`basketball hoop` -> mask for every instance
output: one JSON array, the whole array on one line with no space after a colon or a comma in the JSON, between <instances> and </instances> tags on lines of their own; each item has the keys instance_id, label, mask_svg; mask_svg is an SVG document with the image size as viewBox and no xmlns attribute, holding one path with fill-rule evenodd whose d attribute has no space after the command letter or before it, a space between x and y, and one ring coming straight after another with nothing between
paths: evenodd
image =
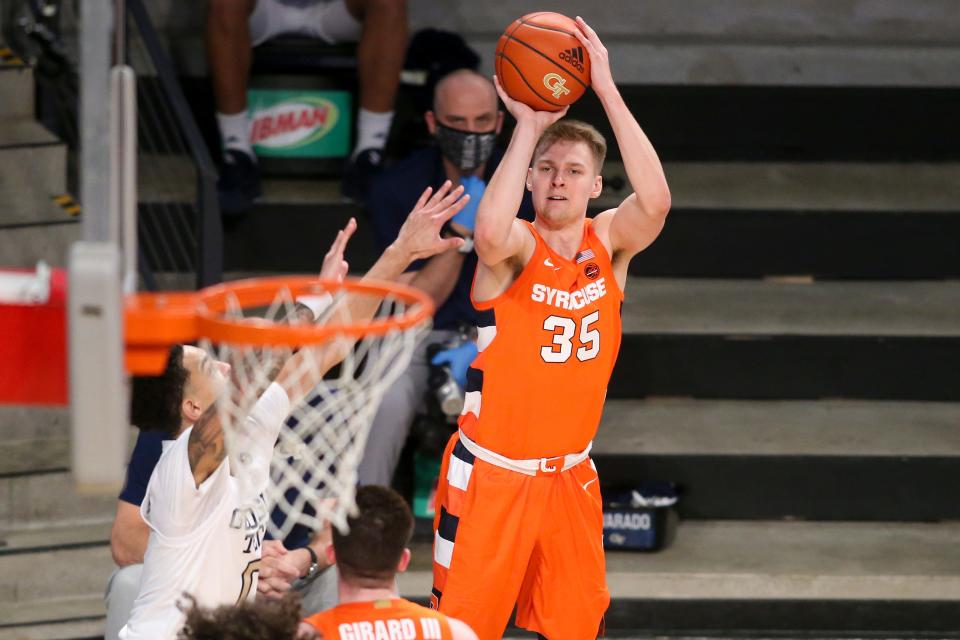
<instances>
[{"instance_id":1,"label":"basketball hoop","mask_svg":"<svg viewBox=\"0 0 960 640\"><path fill-rule=\"evenodd\" d=\"M358 468L375 413L385 390L407 368L413 349L429 326L434 307L428 294L400 284L349 279L340 283L305 277L254 278L221 284L192 293L138 294L128 297L126 307L126 366L131 374L158 374L164 369L171 344L195 342L215 359L231 364L230 389L216 402L231 468L248 503L258 501L257 488L266 470L256 464L246 418L260 395L292 355L298 353L295 380L311 381L311 389L302 401L294 407L280 432L269 471L270 478L263 496L269 509L283 512L282 522L267 521L271 535L282 540L298 523L318 532L326 520L345 531L347 514L353 510ZM322 297L329 301L313 322L298 315L296 300L307 296ZM316 385L312 383L333 362L338 362Z\"/></svg>"}]
</instances>

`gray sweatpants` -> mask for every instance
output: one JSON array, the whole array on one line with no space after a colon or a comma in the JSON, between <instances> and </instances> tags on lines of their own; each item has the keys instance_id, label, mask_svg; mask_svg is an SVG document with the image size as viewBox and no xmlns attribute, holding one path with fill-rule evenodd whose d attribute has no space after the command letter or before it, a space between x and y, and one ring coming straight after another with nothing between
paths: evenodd
<instances>
[{"instance_id":1,"label":"gray sweatpants","mask_svg":"<svg viewBox=\"0 0 960 640\"><path fill-rule=\"evenodd\" d=\"M414 418L423 409L429 371L427 359L427 347L432 344L445 342L455 335L456 331L446 330L431 331L423 341L415 347L409 367L387 390L373 422L362 460L358 469L359 485L373 484L389 486Z\"/></svg>"}]
</instances>

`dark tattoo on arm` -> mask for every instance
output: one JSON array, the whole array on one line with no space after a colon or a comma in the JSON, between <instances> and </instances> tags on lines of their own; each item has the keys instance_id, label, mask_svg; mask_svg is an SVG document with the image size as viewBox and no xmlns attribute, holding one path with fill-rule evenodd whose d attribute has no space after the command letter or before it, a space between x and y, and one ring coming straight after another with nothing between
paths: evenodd
<instances>
[{"instance_id":1,"label":"dark tattoo on arm","mask_svg":"<svg viewBox=\"0 0 960 640\"><path fill-rule=\"evenodd\" d=\"M226 455L223 432L221 426L216 404L212 404L194 425L190 435L188 445L188 456L191 469L198 484L207 478L219 465L224 459Z\"/></svg>"}]
</instances>

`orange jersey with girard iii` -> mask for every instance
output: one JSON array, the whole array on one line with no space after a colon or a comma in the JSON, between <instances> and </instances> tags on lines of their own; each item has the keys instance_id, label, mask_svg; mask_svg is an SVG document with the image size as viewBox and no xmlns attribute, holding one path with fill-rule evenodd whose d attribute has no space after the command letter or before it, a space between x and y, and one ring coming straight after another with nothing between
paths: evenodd
<instances>
[{"instance_id":1,"label":"orange jersey with girard iii","mask_svg":"<svg viewBox=\"0 0 960 640\"><path fill-rule=\"evenodd\" d=\"M444 615L401 598L394 599L346 603L306 618L304 621L314 627L325 640L452 640L452 633L449 623Z\"/></svg>"},{"instance_id":2,"label":"orange jersey with girard iii","mask_svg":"<svg viewBox=\"0 0 960 640\"><path fill-rule=\"evenodd\" d=\"M508 458L523 459L557 456L584 450L595 435L600 420L608 383L618 354L622 332L621 318L622 292L614 276L611 258L587 219L580 248L571 261L555 253L527 222L536 242L535 250L522 272L504 293L489 301L473 303L483 316L478 329L479 354L468 371L465 404L460 420L461 431L478 444Z\"/></svg>"}]
</instances>

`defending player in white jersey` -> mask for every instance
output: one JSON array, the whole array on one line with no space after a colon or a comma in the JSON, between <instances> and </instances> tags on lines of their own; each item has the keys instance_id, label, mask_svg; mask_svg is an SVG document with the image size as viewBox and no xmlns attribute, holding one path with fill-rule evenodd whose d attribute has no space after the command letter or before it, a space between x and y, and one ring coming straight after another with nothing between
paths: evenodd
<instances>
[{"instance_id":1,"label":"defending player in white jersey","mask_svg":"<svg viewBox=\"0 0 960 640\"><path fill-rule=\"evenodd\" d=\"M234 604L255 597L265 517L255 508L242 508L238 479L232 476L215 402L229 388L229 366L215 361L194 347L181 347L179 368L169 375L163 391L150 399L163 413L177 415L169 409L182 403L185 384L203 385L212 401L194 425L184 431L163 453L152 475L141 512L151 529L139 593L130 619L119 635L126 640L140 639L161 640L175 638L184 618L176 603L187 592L203 606ZM266 471L282 424L292 405L310 391L346 354L339 344L337 349L319 347L303 349L290 357L247 415L254 441L247 450ZM449 182L433 194L427 189L410 214L396 241L387 249L365 276L370 279L395 280L414 261L462 245L461 238L441 239L440 227L466 204L462 186L454 190ZM371 317L378 305L370 296L346 300L347 312L352 319ZM326 259L344 267L343 251L353 227L353 222L340 232ZM304 377L302 360L317 356L319 366L307 368L313 373ZM266 488L267 472L257 479L260 491Z\"/></svg>"}]
</instances>

